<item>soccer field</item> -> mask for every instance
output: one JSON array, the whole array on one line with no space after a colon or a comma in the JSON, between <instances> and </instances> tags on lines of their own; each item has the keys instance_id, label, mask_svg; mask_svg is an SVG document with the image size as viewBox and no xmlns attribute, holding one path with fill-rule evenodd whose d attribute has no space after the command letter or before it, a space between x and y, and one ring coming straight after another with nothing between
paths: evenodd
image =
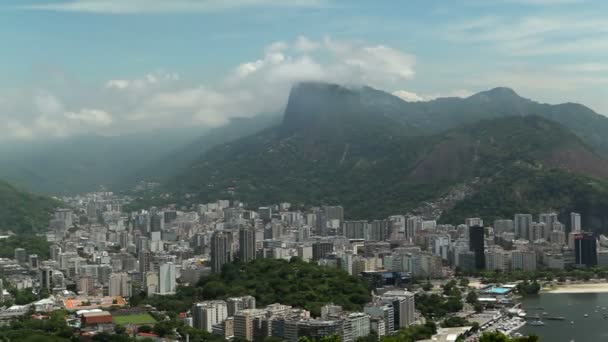
<instances>
[{"instance_id":1,"label":"soccer field","mask_svg":"<svg viewBox=\"0 0 608 342\"><path fill-rule=\"evenodd\" d=\"M129 315L118 316L114 316L112 321L116 324L124 325L131 324L139 325L146 324L153 324L157 322L150 314L146 313Z\"/></svg>"}]
</instances>

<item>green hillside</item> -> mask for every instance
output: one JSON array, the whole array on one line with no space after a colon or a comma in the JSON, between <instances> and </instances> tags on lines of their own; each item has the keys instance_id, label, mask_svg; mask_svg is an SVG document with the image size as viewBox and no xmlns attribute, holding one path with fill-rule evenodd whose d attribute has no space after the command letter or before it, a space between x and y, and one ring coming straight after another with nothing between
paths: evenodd
<instances>
[{"instance_id":1,"label":"green hillside","mask_svg":"<svg viewBox=\"0 0 608 342\"><path fill-rule=\"evenodd\" d=\"M536 215L542 212L555 211L559 213L561 222L569 222L569 212L576 212L581 213L582 223L585 228L600 233L608 233L608 182L601 180L554 169L548 170L534 168L528 165L518 165L506 169L498 175L488 180L476 193L455 205L452 209L442 214L440 221L446 223L462 223L468 217L481 217L489 222L502 218L512 218L515 213L531 213Z\"/></svg>"},{"instance_id":2,"label":"green hillside","mask_svg":"<svg viewBox=\"0 0 608 342\"><path fill-rule=\"evenodd\" d=\"M259 133L212 149L199 160L166 185L165 190L177 193L171 201L181 202L187 193L190 201L210 201L219 198L234 198L255 206L286 201L296 204L318 205L339 203L344 205L350 218L382 218L392 214L407 212L422 202L443 196L450 186L479 179L481 187L501 179L506 171L520 165L539 170L559 170L566 175L575 174L600 179L608 179L608 162L598 155L573 133L558 123L538 116L507 116L484 120L433 135L425 135L390 111L370 111L369 103L376 105L384 101L372 101L360 91L337 86L314 83L295 87L290 96L282 124ZM509 177L505 182L518 180ZM539 207L550 204L539 202Z\"/></svg>"},{"instance_id":3,"label":"green hillside","mask_svg":"<svg viewBox=\"0 0 608 342\"><path fill-rule=\"evenodd\" d=\"M0 181L0 231L7 231L9 230L15 233L25 233L39 231L48 226L51 215L55 208L59 206L59 202L47 197L33 194L20 190L6 182Z\"/></svg>"}]
</instances>

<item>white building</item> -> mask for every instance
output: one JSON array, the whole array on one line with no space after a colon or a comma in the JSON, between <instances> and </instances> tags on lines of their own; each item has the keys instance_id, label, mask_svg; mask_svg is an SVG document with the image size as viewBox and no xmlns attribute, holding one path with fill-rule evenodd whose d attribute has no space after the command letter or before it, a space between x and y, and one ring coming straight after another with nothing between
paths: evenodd
<instances>
[{"instance_id":1,"label":"white building","mask_svg":"<svg viewBox=\"0 0 608 342\"><path fill-rule=\"evenodd\" d=\"M192 308L193 323L193 327L202 330L209 332L213 332L213 325L223 322L228 316L228 310L227 303L222 300L216 300L214 301L207 301L194 304Z\"/></svg>"},{"instance_id":2,"label":"white building","mask_svg":"<svg viewBox=\"0 0 608 342\"><path fill-rule=\"evenodd\" d=\"M159 290L158 295L167 295L175 293L176 285L176 266L172 262L168 262L160 265L159 276Z\"/></svg>"},{"instance_id":3,"label":"white building","mask_svg":"<svg viewBox=\"0 0 608 342\"><path fill-rule=\"evenodd\" d=\"M109 296L118 296L127 297L127 298L131 296L131 284L129 280L129 275L123 272L121 273L114 273L110 274L109 283Z\"/></svg>"},{"instance_id":4,"label":"white building","mask_svg":"<svg viewBox=\"0 0 608 342\"><path fill-rule=\"evenodd\" d=\"M512 269L517 269L527 271L536 271L536 253L533 251L521 251L517 250L512 252Z\"/></svg>"}]
</instances>

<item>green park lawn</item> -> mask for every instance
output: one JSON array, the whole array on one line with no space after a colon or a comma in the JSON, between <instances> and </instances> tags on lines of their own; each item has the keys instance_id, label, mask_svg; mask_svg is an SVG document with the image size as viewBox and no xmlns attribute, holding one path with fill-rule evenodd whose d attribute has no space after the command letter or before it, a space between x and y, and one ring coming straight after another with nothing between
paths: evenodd
<instances>
[{"instance_id":1,"label":"green park lawn","mask_svg":"<svg viewBox=\"0 0 608 342\"><path fill-rule=\"evenodd\" d=\"M112 321L116 324L126 325L131 324L135 325L152 324L156 323L156 321L150 314L146 313L140 314L126 315L118 316L114 316Z\"/></svg>"}]
</instances>

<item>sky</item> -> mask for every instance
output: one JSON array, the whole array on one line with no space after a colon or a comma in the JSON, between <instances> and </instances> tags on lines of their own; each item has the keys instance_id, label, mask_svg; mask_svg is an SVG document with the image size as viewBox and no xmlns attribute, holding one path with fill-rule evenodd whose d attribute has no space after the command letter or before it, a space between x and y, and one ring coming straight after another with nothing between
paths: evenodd
<instances>
[{"instance_id":1,"label":"sky","mask_svg":"<svg viewBox=\"0 0 608 342\"><path fill-rule=\"evenodd\" d=\"M325 81L351 85L367 85L393 93L409 101L419 101L448 96L467 97L475 92L499 86L511 87L522 96L546 103L579 102L602 114L608 114L608 0L398 0L394 1L334 0L1 0L0 8L0 136L4 138L31 139L89 134L112 135L162 128L221 126L231 118L279 112L284 108L291 85L299 81Z\"/></svg>"}]
</instances>

